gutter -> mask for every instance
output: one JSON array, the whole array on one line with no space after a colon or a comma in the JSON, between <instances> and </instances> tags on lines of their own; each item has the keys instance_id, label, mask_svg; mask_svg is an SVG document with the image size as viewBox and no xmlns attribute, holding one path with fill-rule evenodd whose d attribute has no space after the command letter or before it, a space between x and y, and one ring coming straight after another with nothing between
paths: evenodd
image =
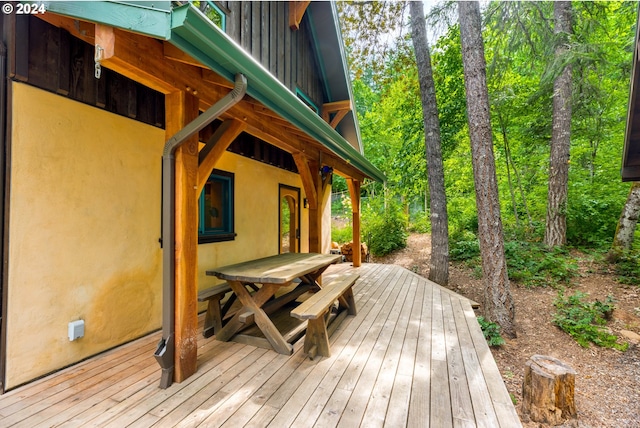
<instances>
[{"instance_id":1,"label":"gutter","mask_svg":"<svg viewBox=\"0 0 640 428\"><path fill-rule=\"evenodd\" d=\"M197 9L189 4L172 9L171 37L169 41L180 49L225 78L230 79L235 73L242 72L252 82L247 93L315 139L338 156L350 163L370 178L382 182L386 180L384 174L370 162L325 121L313 112L286 87L227 35L217 27Z\"/></svg>"},{"instance_id":2,"label":"gutter","mask_svg":"<svg viewBox=\"0 0 640 428\"><path fill-rule=\"evenodd\" d=\"M235 77L235 85L232 91L179 131L165 143L163 152L162 177L162 226L163 248L163 300L162 311L163 315L162 330L163 334L155 352L154 356L162 369L160 387L166 389L172 384L175 365L174 359L175 355L175 241L175 150L189 138L239 102L245 95L247 87L247 80L244 75L238 73Z\"/></svg>"}]
</instances>

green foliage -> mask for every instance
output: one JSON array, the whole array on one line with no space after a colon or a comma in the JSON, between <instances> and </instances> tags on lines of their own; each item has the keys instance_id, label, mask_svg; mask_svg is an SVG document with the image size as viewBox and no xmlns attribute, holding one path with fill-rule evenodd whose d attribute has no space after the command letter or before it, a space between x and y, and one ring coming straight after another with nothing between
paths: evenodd
<instances>
[{"instance_id":1,"label":"green foliage","mask_svg":"<svg viewBox=\"0 0 640 428\"><path fill-rule=\"evenodd\" d=\"M488 321L483 316L478 316L477 319L480 325L482 331L487 342L489 346L500 346L505 343L504 339L500 336L500 326L493 322Z\"/></svg>"},{"instance_id":2,"label":"green foliage","mask_svg":"<svg viewBox=\"0 0 640 428\"><path fill-rule=\"evenodd\" d=\"M362 209L362 224L363 234L370 250L373 255L378 256L386 255L395 250L406 247L407 233L406 228L407 220L400 205L389 197L386 202L383 197L378 197L369 199Z\"/></svg>"},{"instance_id":3,"label":"green foliage","mask_svg":"<svg viewBox=\"0 0 640 428\"><path fill-rule=\"evenodd\" d=\"M640 285L640 254L633 252L625 252L617 257L614 266L614 271L618 281L624 284L635 285Z\"/></svg>"},{"instance_id":4,"label":"green foliage","mask_svg":"<svg viewBox=\"0 0 640 428\"><path fill-rule=\"evenodd\" d=\"M353 237L353 230L352 225L349 224L341 228L339 228L332 224L331 231L331 237L332 241L337 243L342 244L352 241Z\"/></svg>"},{"instance_id":5,"label":"green foliage","mask_svg":"<svg viewBox=\"0 0 640 428\"><path fill-rule=\"evenodd\" d=\"M480 253L479 242L476 236L471 232L467 231L458 237L452 237L450 241L450 259L454 261L458 261L479 260Z\"/></svg>"},{"instance_id":6,"label":"green foliage","mask_svg":"<svg viewBox=\"0 0 640 428\"><path fill-rule=\"evenodd\" d=\"M431 231L431 225L429 215L429 213L425 211L420 211L413 216L410 220L409 227L409 231L413 233L421 233L419 234L427 233Z\"/></svg>"},{"instance_id":7,"label":"green foliage","mask_svg":"<svg viewBox=\"0 0 640 428\"><path fill-rule=\"evenodd\" d=\"M531 285L566 283L575 273L575 264L567 253L548 253L536 243L542 240L545 225L549 166L549 142L551 137L553 80L564 63L571 63L573 84L571 146L567 216L567 238L569 246L608 250L628 188L619 178L619 167L624 137L637 5L630 2L574 2L574 33L568 40L569 54L557 61L553 58L557 39L553 35L553 3L519 2L492 2L485 8L483 32L498 184L504 233L508 240L528 242L506 244L510 278ZM427 189L423 123L417 72L411 46L406 37L388 31L384 40L395 47L385 52L371 37L377 24L384 31L396 29L402 6L379 2L358 4L349 2L338 6L351 9L345 38L353 69L356 108L365 154L389 178L385 186L376 182L362 187L370 195L395 194L407 201L424 198ZM431 54L440 122L449 221L451 258L479 264L474 180L470 154L459 28L453 23L432 44ZM631 282L636 274L637 261L629 259L615 265L623 281ZM422 233L428 228L426 217L411 222L411 229Z\"/></svg>"},{"instance_id":8,"label":"green foliage","mask_svg":"<svg viewBox=\"0 0 640 428\"><path fill-rule=\"evenodd\" d=\"M596 301L590 302L586 301L587 294L577 291L572 295L565 297L562 290L558 292L558 298L553 302L557 310L553 318L553 323L569 334L583 347L589 347L589 343L593 343L598 346L625 351L628 347L628 343L618 343L618 338L607 331L605 326L614 309L614 299L609 295L604 302Z\"/></svg>"},{"instance_id":9,"label":"green foliage","mask_svg":"<svg viewBox=\"0 0 640 428\"><path fill-rule=\"evenodd\" d=\"M505 253L507 261L508 275L511 280L520 282L527 286L556 286L561 283L567 284L578 272L577 264L566 249L555 248L551 250L546 249L541 243L534 243L522 241L506 241L505 246Z\"/></svg>"},{"instance_id":10,"label":"green foliage","mask_svg":"<svg viewBox=\"0 0 640 428\"><path fill-rule=\"evenodd\" d=\"M546 249L541 243L522 241L505 241L505 254L509 279L527 286L556 286L569 283L572 278L577 275L578 270L576 262L567 250L558 248L551 250ZM450 256L451 260L467 262L471 267L480 267L480 252L478 239L473 233L468 231L451 237Z\"/></svg>"}]
</instances>

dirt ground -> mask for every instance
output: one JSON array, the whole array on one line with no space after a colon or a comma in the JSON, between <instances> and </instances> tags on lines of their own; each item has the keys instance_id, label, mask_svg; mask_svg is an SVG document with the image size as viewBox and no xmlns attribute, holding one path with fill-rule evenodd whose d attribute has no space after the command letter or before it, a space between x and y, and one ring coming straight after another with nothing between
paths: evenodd
<instances>
[{"instance_id":1,"label":"dirt ground","mask_svg":"<svg viewBox=\"0 0 640 428\"><path fill-rule=\"evenodd\" d=\"M609 295L615 296L616 306L609 328L618 336L622 330L632 338L627 340L631 344L626 352L596 347L583 348L568 335L551 323L554 310L553 302L557 296L557 290L550 287L530 288L511 282L511 290L516 306L517 338L510 340L504 345L492 351L508 390L516 401L516 407L525 428L544 426L530 421L521 411L521 393L525 362L534 354L548 355L566 362L577 372L575 391L575 397L578 414L577 422L565 426L594 427L640 427L640 345L633 334L640 334L640 287L617 284L614 276L608 273L600 266L592 266L587 262L580 262L581 275L572 281L572 287L567 294L579 290L589 294L589 300L598 299L602 301ZM381 258L372 258L373 262L398 264L427 277L429 267L430 235L410 235L407 248ZM482 304L482 281L474 277L470 269L458 264L451 264L449 288Z\"/></svg>"}]
</instances>

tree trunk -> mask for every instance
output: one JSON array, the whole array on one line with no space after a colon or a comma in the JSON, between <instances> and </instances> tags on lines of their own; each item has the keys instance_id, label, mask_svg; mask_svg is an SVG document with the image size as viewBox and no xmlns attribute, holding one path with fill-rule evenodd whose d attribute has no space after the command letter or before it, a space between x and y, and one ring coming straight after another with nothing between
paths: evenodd
<instances>
[{"instance_id":1,"label":"tree trunk","mask_svg":"<svg viewBox=\"0 0 640 428\"><path fill-rule=\"evenodd\" d=\"M577 412L574 397L576 372L568 365L553 357L538 355L533 355L526 363L523 383L522 406L523 414L528 415L532 421L548 424L555 426L577 417Z\"/></svg>"},{"instance_id":2,"label":"tree trunk","mask_svg":"<svg viewBox=\"0 0 640 428\"><path fill-rule=\"evenodd\" d=\"M441 146L440 127L436 100L435 87L426 33L426 26L422 2L410 2L411 26L411 32L417 63L420 86L424 125L426 156L430 201L430 212L432 243L429 275L429 279L445 287L448 283L449 263L448 220Z\"/></svg>"},{"instance_id":3,"label":"tree trunk","mask_svg":"<svg viewBox=\"0 0 640 428\"><path fill-rule=\"evenodd\" d=\"M631 249L632 244L637 223L640 212L640 182L634 182L631 187L627 200L620 216L611 248L608 257L611 261L617 260L622 253Z\"/></svg>"},{"instance_id":4,"label":"tree trunk","mask_svg":"<svg viewBox=\"0 0 640 428\"><path fill-rule=\"evenodd\" d=\"M505 336L512 338L516 336L515 325L515 307L510 291L504 249L504 243L493 148L488 92L486 80L486 66L481 29L479 2L458 1L458 5L467 106L469 132L470 136L478 218L478 232L482 262L484 289L484 308L487 318L500 325Z\"/></svg>"},{"instance_id":5,"label":"tree trunk","mask_svg":"<svg viewBox=\"0 0 640 428\"><path fill-rule=\"evenodd\" d=\"M511 177L510 158L510 150L507 135L506 126L502 114L498 111L498 120L501 130L504 147L505 155L505 164L507 173L507 177L510 194L513 210L515 220L516 228L519 228L520 224L513 182Z\"/></svg>"},{"instance_id":6,"label":"tree trunk","mask_svg":"<svg viewBox=\"0 0 640 428\"><path fill-rule=\"evenodd\" d=\"M548 197L545 234L544 241L545 245L549 248L566 245L566 219L571 128L571 115L572 67L568 64L555 80L553 90L553 112L548 191ZM559 2L554 2L555 32L557 43L555 53L556 62L560 63L568 50L568 36L572 31L571 19L572 15L571 2Z\"/></svg>"}]
</instances>

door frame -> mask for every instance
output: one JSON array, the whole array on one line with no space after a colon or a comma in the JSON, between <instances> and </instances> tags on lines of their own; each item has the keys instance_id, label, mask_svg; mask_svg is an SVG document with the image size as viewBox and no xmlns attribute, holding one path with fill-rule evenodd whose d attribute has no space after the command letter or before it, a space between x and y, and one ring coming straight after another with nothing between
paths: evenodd
<instances>
[{"instance_id":1,"label":"door frame","mask_svg":"<svg viewBox=\"0 0 640 428\"><path fill-rule=\"evenodd\" d=\"M295 226L296 230L295 235L295 247L294 251L291 251L291 245L290 248L290 252L296 252L300 252L301 244L301 216L300 218L301 212L301 192L300 188L280 183L279 185L278 198L278 252L282 253L282 199L287 196L290 196L295 199L295 204L296 206L294 211L295 217Z\"/></svg>"}]
</instances>

